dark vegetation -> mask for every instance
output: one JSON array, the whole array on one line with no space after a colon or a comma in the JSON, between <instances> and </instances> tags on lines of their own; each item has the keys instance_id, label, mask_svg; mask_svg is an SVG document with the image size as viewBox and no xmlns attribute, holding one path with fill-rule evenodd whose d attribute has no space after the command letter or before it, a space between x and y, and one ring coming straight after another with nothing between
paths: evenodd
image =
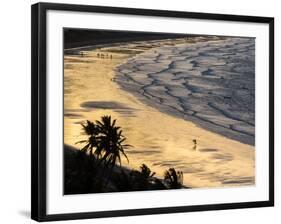
<instances>
[{"instance_id":1,"label":"dark vegetation","mask_svg":"<svg viewBox=\"0 0 281 224\"><path fill-rule=\"evenodd\" d=\"M103 116L100 121L90 122L92 121L87 121L82 125L84 133L89 137L82 141L77 142L77 144L82 144L81 150L76 150L72 149L68 146L65 146L64 153L64 178L64 193L67 194L92 193L111 192L134 191L150 190L173 189L183 188L183 173L172 168L164 172L164 179L155 178L155 172L151 171L147 165L143 164L140 166L139 170L131 170L120 165L123 157L128 163L129 161L125 151L127 147L133 147L125 143L126 139L124 136L120 127L116 126L116 120L112 120L110 116Z\"/></svg>"},{"instance_id":2,"label":"dark vegetation","mask_svg":"<svg viewBox=\"0 0 281 224\"><path fill-rule=\"evenodd\" d=\"M186 34L179 34L148 32L138 32L120 31L98 30L76 29L68 29L64 28L64 47L65 49L84 46L89 45L101 45L99 44L118 43L132 41L155 40L173 38L186 37Z\"/></svg>"}]
</instances>

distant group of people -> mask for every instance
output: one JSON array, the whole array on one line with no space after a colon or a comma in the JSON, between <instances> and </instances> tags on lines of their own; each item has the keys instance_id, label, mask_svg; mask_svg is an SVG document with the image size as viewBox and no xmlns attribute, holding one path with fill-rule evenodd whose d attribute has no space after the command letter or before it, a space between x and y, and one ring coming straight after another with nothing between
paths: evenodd
<instances>
[{"instance_id":1,"label":"distant group of people","mask_svg":"<svg viewBox=\"0 0 281 224\"><path fill-rule=\"evenodd\" d=\"M99 58L106 59L112 59L113 57L111 53L110 56L107 52L106 54L101 53L97 53L97 57ZM81 50L80 54L83 58L85 54L83 51L82 52Z\"/></svg>"},{"instance_id":2,"label":"distant group of people","mask_svg":"<svg viewBox=\"0 0 281 224\"><path fill-rule=\"evenodd\" d=\"M106 54L101 53L97 53L97 57L100 58L104 59L105 58L109 59L107 58L112 59L113 57L110 53L110 56L107 52Z\"/></svg>"}]
</instances>

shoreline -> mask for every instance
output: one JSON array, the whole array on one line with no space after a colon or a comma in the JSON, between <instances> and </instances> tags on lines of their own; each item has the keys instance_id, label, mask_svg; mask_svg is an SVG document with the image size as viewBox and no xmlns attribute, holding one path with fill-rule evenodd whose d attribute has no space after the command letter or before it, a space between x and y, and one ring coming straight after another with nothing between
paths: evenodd
<instances>
[{"instance_id":1,"label":"shoreline","mask_svg":"<svg viewBox=\"0 0 281 224\"><path fill-rule=\"evenodd\" d=\"M201 128L189 121L183 120L162 112L142 102L131 93L123 90L114 80L115 76L114 68L126 61L131 59L133 55L117 52L113 53L113 60L109 60L97 58L97 53L101 50L90 50L85 52L85 57L74 55L65 55L65 70L66 80L72 83L72 79L76 80L71 86L72 90L69 90L67 82L65 89L66 102L68 102L65 113L65 143L72 145L84 137L80 135L80 122L87 119L94 120L105 114L109 114L116 118L118 125L124 129L124 133L129 142L135 148L126 150L130 158L129 168L137 168L141 163L145 163L159 175L168 167L173 167L184 172L184 183L193 188L202 187L239 186L251 185L255 182L254 177L254 147L224 137ZM82 80L77 82L80 73L87 77L87 82L83 83L83 88L87 90L77 95L77 91L81 90ZM197 150L193 150L193 145L192 140L195 138L198 142L198 146ZM112 47L117 49L130 48L127 43L126 46ZM78 96L77 103L73 96ZM105 51L110 53L110 47ZM80 84L77 88L72 86Z\"/></svg>"},{"instance_id":2,"label":"shoreline","mask_svg":"<svg viewBox=\"0 0 281 224\"><path fill-rule=\"evenodd\" d=\"M255 138L254 133L250 133L245 130L237 128L233 125L226 127L223 123L222 125L209 119L205 119L204 116L197 116L198 111L190 110L185 110L180 107L165 103L161 95L156 95L144 89L148 86L154 86L151 84L156 82L155 86L159 85L157 83L162 81L163 80L154 77L150 74L161 74L162 70L145 74L146 71L141 71L138 66L143 66L147 63L144 55L147 54L149 59L153 61L154 57L150 57L146 52L131 58L115 68L116 75L114 79L123 90L131 93L141 101L146 103L146 104L155 108L161 112L192 122L201 127L210 131L234 140L254 146L255 144ZM244 119L244 120L238 118L231 115L231 112L226 112L222 110L212 102L207 103L211 109L219 111L219 113L223 114L227 119L231 119L241 123L244 122L252 126L253 124ZM165 90L161 91L166 94L174 97L175 101L182 102L183 99L172 94L172 90L170 90L164 85ZM147 83L137 75L139 73L146 77L149 81ZM160 46L147 51L152 51L156 52L162 49ZM127 73L128 69L133 69L135 73ZM163 71L167 71L166 65L163 66ZM172 70L170 63L168 69ZM174 73L174 79L178 76ZM196 93L191 90L192 95ZM179 44L178 47L185 44ZM139 65L137 61L140 61ZM174 63L172 60L171 64ZM155 57L159 57L159 55Z\"/></svg>"}]
</instances>

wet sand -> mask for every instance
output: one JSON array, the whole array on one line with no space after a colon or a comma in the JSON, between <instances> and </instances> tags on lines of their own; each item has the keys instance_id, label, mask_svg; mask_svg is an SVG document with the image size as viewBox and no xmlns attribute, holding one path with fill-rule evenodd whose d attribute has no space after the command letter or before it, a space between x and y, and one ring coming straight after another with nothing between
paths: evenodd
<instances>
[{"instance_id":1,"label":"wet sand","mask_svg":"<svg viewBox=\"0 0 281 224\"><path fill-rule=\"evenodd\" d=\"M131 59L116 68L117 78L117 82L127 91L131 92L142 101L164 112L195 123L208 130L225 136L232 139L248 144L254 145L255 139L255 38L239 38L230 37L220 40L213 40L202 42L176 44L175 46L163 46L149 50Z\"/></svg>"},{"instance_id":2,"label":"wet sand","mask_svg":"<svg viewBox=\"0 0 281 224\"><path fill-rule=\"evenodd\" d=\"M128 141L133 147L126 150L131 163L126 164L125 159L123 165L137 168L143 163L147 164L158 176L162 176L164 171L171 167L173 167L184 172L184 185L191 187L212 187L252 185L255 181L255 154L254 147L225 137L202 128L192 122L164 113L142 101L133 94L123 89L116 81L116 68L139 53L145 52L152 48L147 46L159 47L156 40L150 43L146 41L145 43L129 44L116 47L84 50L83 56L79 55L65 55L64 64L64 142L75 147L80 147L74 143L87 137L81 134L81 122L88 120L97 120L103 115L110 115L117 120L117 125L121 126ZM167 45L174 45L176 41L166 41ZM193 139L197 139L197 147L194 148Z\"/></svg>"}]
</instances>

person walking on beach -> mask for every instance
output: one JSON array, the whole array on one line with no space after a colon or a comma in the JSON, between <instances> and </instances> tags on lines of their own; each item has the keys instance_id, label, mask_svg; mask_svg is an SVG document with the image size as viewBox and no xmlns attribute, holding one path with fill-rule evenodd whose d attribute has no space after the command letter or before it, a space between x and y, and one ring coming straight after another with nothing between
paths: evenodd
<instances>
[{"instance_id":1,"label":"person walking on beach","mask_svg":"<svg viewBox=\"0 0 281 224\"><path fill-rule=\"evenodd\" d=\"M193 150L195 150L196 152L197 146L197 140L195 139L193 139L193 145L194 143Z\"/></svg>"}]
</instances>

